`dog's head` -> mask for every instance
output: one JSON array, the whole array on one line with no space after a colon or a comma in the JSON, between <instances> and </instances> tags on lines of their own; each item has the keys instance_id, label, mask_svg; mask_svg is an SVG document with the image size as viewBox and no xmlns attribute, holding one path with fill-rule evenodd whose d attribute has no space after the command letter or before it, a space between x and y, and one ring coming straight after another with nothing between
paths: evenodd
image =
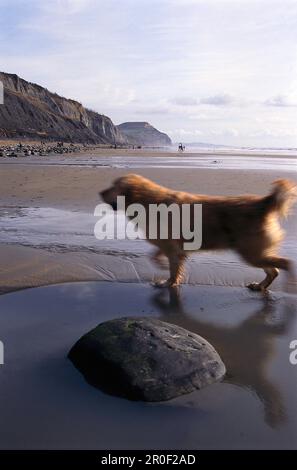
<instances>
[{"instance_id":1,"label":"dog's head","mask_svg":"<svg viewBox=\"0 0 297 470\"><path fill-rule=\"evenodd\" d=\"M124 196L126 199L126 205L132 202L134 198L133 195L137 190L141 188L145 179L145 178L135 174L128 174L117 179L113 182L112 186L106 189L99 193L104 202L112 206L113 210L117 211L117 198L120 196Z\"/></svg>"}]
</instances>

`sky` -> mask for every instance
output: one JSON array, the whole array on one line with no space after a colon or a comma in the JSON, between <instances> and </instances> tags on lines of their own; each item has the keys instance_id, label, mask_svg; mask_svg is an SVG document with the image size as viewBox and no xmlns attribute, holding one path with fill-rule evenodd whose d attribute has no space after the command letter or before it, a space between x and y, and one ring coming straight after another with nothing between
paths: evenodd
<instances>
[{"instance_id":1,"label":"sky","mask_svg":"<svg viewBox=\"0 0 297 470\"><path fill-rule=\"evenodd\" d=\"M205 142L228 145L271 147L297 147L297 0L0 0L0 70L17 74L27 80L41 85L68 98L76 99L97 112L108 115L117 124L127 121L147 121L170 136L174 142Z\"/></svg>"}]
</instances>

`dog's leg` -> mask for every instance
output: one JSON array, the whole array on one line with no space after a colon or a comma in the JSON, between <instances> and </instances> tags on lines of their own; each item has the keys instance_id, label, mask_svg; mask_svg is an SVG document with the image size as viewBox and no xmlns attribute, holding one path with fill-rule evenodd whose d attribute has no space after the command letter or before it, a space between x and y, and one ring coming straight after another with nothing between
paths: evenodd
<instances>
[{"instance_id":1,"label":"dog's leg","mask_svg":"<svg viewBox=\"0 0 297 470\"><path fill-rule=\"evenodd\" d=\"M265 274L266 272L266 277L262 282L258 283L254 282L247 285L248 288L254 291L260 291L265 292L266 290L273 281L278 275L280 271L276 268L264 268Z\"/></svg>"},{"instance_id":2,"label":"dog's leg","mask_svg":"<svg viewBox=\"0 0 297 470\"><path fill-rule=\"evenodd\" d=\"M264 292L268 289L267 288L278 275L278 270L280 269L288 272L290 281L295 281L293 266L292 262L288 259L276 256L266 256L257 260L249 261L252 265L263 268L267 275L265 279L259 284L255 283L248 285L249 288L253 290L258 290Z\"/></svg>"},{"instance_id":3,"label":"dog's leg","mask_svg":"<svg viewBox=\"0 0 297 470\"><path fill-rule=\"evenodd\" d=\"M169 258L170 276L168 280L157 281L154 285L157 287L177 287L180 283L182 280L184 272L184 264L186 257L185 253L180 254L174 253L170 253Z\"/></svg>"}]
</instances>

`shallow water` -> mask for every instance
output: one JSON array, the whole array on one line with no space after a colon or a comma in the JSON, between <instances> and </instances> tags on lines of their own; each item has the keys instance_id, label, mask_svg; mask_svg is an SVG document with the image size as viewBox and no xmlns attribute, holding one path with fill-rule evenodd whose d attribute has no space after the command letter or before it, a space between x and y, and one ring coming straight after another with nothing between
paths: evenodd
<instances>
[{"instance_id":1,"label":"shallow water","mask_svg":"<svg viewBox=\"0 0 297 470\"><path fill-rule=\"evenodd\" d=\"M1 414L0 448L122 448L168 448L173 449L234 448L297 448L297 421L296 390L297 368L289 363L289 345L297 336L296 297L276 293L268 301L241 288L183 286L178 297L175 292L158 291L148 285L98 282L88 282L30 289L0 296L0 337L5 347L5 364L0 366ZM224 381L168 402L150 404L125 400L106 395L87 384L82 376L66 357L70 348L79 337L102 321L118 316L153 316L184 327L203 336L215 346L226 364L228 373Z\"/></svg>"}]
</instances>

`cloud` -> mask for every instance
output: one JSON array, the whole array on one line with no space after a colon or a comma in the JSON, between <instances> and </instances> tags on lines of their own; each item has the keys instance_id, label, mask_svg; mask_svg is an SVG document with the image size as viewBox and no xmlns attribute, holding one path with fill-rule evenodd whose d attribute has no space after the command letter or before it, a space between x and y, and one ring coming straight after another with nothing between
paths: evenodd
<instances>
[{"instance_id":1,"label":"cloud","mask_svg":"<svg viewBox=\"0 0 297 470\"><path fill-rule=\"evenodd\" d=\"M39 6L41 10L47 13L54 13L57 15L65 14L66 15L71 15L80 13L86 9L90 4L92 0L52 0L49 2L39 2Z\"/></svg>"},{"instance_id":2,"label":"cloud","mask_svg":"<svg viewBox=\"0 0 297 470\"><path fill-rule=\"evenodd\" d=\"M250 133L249 136L252 137L257 137L264 138L262 137L277 138L288 138L292 137L296 139L297 135L297 128L290 129L285 127L283 128L278 127L277 129L273 128L263 128Z\"/></svg>"},{"instance_id":3,"label":"cloud","mask_svg":"<svg viewBox=\"0 0 297 470\"><path fill-rule=\"evenodd\" d=\"M293 97L291 97L287 95L277 95L265 101L264 104L268 106L281 107L296 107L297 105L297 99Z\"/></svg>"},{"instance_id":4,"label":"cloud","mask_svg":"<svg viewBox=\"0 0 297 470\"><path fill-rule=\"evenodd\" d=\"M235 103L235 101L233 97L227 94L217 94L215 95L214 95L203 98L200 99L200 104L204 104L218 106L224 106L231 105Z\"/></svg>"},{"instance_id":5,"label":"cloud","mask_svg":"<svg viewBox=\"0 0 297 470\"><path fill-rule=\"evenodd\" d=\"M212 130L210 131L210 135L217 136L224 136L233 137L237 137L239 136L239 132L237 129L233 128L226 128L224 129L216 130Z\"/></svg>"},{"instance_id":6,"label":"cloud","mask_svg":"<svg viewBox=\"0 0 297 470\"><path fill-rule=\"evenodd\" d=\"M198 104L198 100L194 98L184 96L186 97L177 97L170 100L171 103L180 106L194 106Z\"/></svg>"},{"instance_id":7,"label":"cloud","mask_svg":"<svg viewBox=\"0 0 297 470\"><path fill-rule=\"evenodd\" d=\"M201 136L203 135L203 131L197 129L193 129L175 128L177 129L168 130L165 132L169 134L169 135L181 137L194 137Z\"/></svg>"},{"instance_id":8,"label":"cloud","mask_svg":"<svg viewBox=\"0 0 297 470\"><path fill-rule=\"evenodd\" d=\"M156 115L160 114L159 115L167 114L169 113L169 109L166 107L151 107L147 108L137 109L135 112L135 114L144 115L149 115L151 114Z\"/></svg>"},{"instance_id":9,"label":"cloud","mask_svg":"<svg viewBox=\"0 0 297 470\"><path fill-rule=\"evenodd\" d=\"M199 98L196 98L188 96L178 96L168 101L175 105L182 106L186 107L191 106L208 105L213 106L230 106L245 105L248 103L242 99L236 98L226 93L221 93Z\"/></svg>"},{"instance_id":10,"label":"cloud","mask_svg":"<svg viewBox=\"0 0 297 470\"><path fill-rule=\"evenodd\" d=\"M215 116L212 116L208 114L202 113L197 113L199 114L189 115L188 118L191 121L209 121L221 119Z\"/></svg>"}]
</instances>

